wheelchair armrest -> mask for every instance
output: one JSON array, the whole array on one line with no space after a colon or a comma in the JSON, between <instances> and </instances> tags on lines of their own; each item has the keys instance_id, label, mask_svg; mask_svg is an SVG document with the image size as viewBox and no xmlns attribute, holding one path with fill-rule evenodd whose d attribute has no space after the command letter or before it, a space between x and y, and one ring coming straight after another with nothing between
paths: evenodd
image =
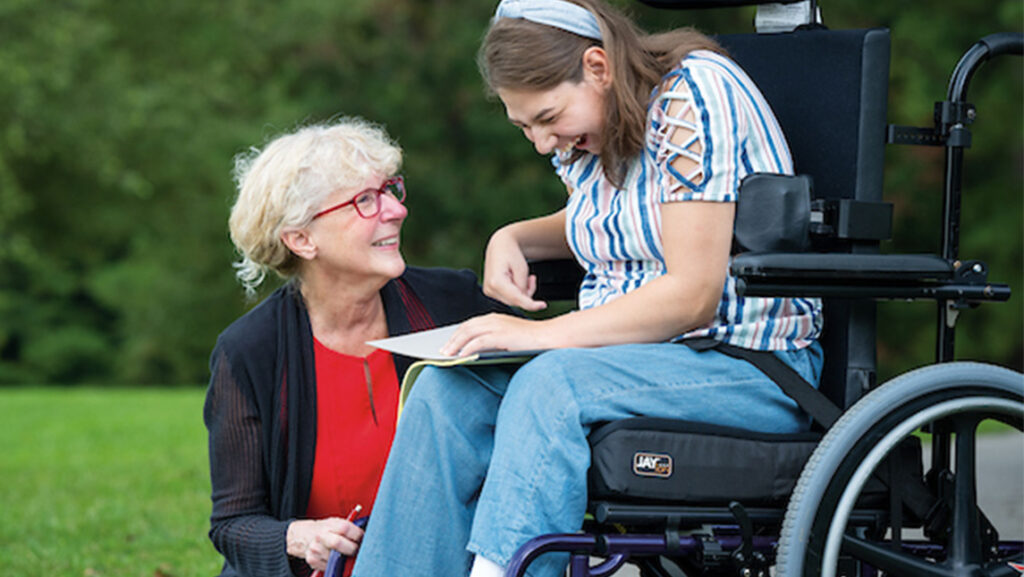
<instances>
[{"instance_id":1,"label":"wheelchair armrest","mask_svg":"<svg viewBox=\"0 0 1024 577\"><path fill-rule=\"evenodd\" d=\"M955 264L934 255L818 253L744 253L733 258L731 269L737 280L739 294L746 296L787 296L914 299L919 298L974 301L1007 300L1010 292L1008 286L987 284L985 264L973 261Z\"/></svg>"},{"instance_id":2,"label":"wheelchair armrest","mask_svg":"<svg viewBox=\"0 0 1024 577\"><path fill-rule=\"evenodd\" d=\"M533 298L546 301L576 300L581 282L584 276L584 271L577 261L570 259L558 259L554 260L534 261L529 262L530 273L537 276L537 289Z\"/></svg>"},{"instance_id":3,"label":"wheelchair armrest","mask_svg":"<svg viewBox=\"0 0 1024 577\"><path fill-rule=\"evenodd\" d=\"M977 261L967 261L955 264L935 255L819 253L759 253L749 252L734 256L730 267L737 280L737 290L741 296L760 297L789 296L888 299L944 299L972 302L1009 300L1010 288L1006 285L988 283L985 264ZM575 300L584 272L576 261L569 259L530 262L530 272L537 276L537 291L535 297L542 300Z\"/></svg>"},{"instance_id":4,"label":"wheelchair armrest","mask_svg":"<svg viewBox=\"0 0 1024 577\"><path fill-rule=\"evenodd\" d=\"M935 255L834 254L830 253L777 253L752 252L738 255L733 259L732 268L734 274L741 277L788 280L796 281L805 280L867 280L871 281L888 280L907 282L941 281L952 279L954 270L950 263Z\"/></svg>"}]
</instances>

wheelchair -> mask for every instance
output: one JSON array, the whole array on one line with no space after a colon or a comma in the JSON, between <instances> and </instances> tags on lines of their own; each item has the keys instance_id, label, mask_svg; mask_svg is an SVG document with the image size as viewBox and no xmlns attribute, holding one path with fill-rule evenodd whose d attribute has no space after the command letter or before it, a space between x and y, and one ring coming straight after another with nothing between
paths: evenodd
<instances>
[{"instance_id":1,"label":"wheelchair","mask_svg":"<svg viewBox=\"0 0 1024 577\"><path fill-rule=\"evenodd\" d=\"M1022 55L1024 35L1004 32L982 38L963 55L952 74L946 99L936 104L934 127L921 128L887 125L890 35L888 29L829 30L818 22L816 1L804 1L809 17L792 31L718 36L720 42L757 83L775 111L790 144L799 176L753 175L743 182L736 217L736 246L730 267L747 296L806 296L823 298L825 364L820 391L781 382L782 389L813 417L816 429L801 435L771 435L694 423L638 418L610 423L592 430L588 516L582 532L540 536L520 548L507 570L507 577L521 577L535 558L549 552L569 553L571 577L605 577L629 562L637 566L642 577L717 575L761 576L908 575L1024 575L1024 543L1004 540L977 504L976 440L979 422L994 420L1024 431L1024 374L985 364L953 361L956 318L966 308L1010 298L1010 287L989 282L986 263L958 257L962 169L975 110L966 98L972 74L987 60L1006 54ZM945 149L941 255L880 254L880 242L891 234L892 205L882 201L884 144L939 146ZM879 385L876 381L876 300L936 300L937 308L936 362ZM573 298L582 274L572 263L532 263L540 299ZM640 0L659 8L692 8L763 3L754 0Z\"/></svg>"},{"instance_id":2,"label":"wheelchair","mask_svg":"<svg viewBox=\"0 0 1024 577\"><path fill-rule=\"evenodd\" d=\"M975 110L966 98L972 74L989 59L1024 51L1024 34L1000 33L982 38L964 54L953 70L946 99L936 103L934 127L921 128L887 125L890 36L888 29L829 30L818 22L816 0L802 0L809 17L791 31L717 36L719 41L756 82L774 110L790 144L798 176L752 175L743 182L736 217L736 248L730 266L746 296L805 296L823 298L825 363L819 391L781 377L773 379L813 417L815 429L801 434L775 435L689 422L634 417L593 429L588 514L581 533L542 535L521 547L506 570L506 577L522 577L538 555L568 552L570 577L605 577L632 563L643 577L713 576L768 577L904 575L941 577L967 575L1014 576L1024 574L1024 542L1004 540L977 504L976 444L979 424L993 419L1024 432L1024 375L997 366L953 361L956 320L963 309L1010 298L1009 286L989 282L986 263L958 257L962 169ZM892 205L881 200L885 144L936 146L945 148L941 255L880 254L880 242L891 237ZM935 300L937 312L936 362L878 385L876 375L876 300ZM573 300L583 272L572 262L531 262L541 300ZM653 7L677 9L769 4L755 0L640 0ZM345 560L333 554L326 575L341 575Z\"/></svg>"}]
</instances>

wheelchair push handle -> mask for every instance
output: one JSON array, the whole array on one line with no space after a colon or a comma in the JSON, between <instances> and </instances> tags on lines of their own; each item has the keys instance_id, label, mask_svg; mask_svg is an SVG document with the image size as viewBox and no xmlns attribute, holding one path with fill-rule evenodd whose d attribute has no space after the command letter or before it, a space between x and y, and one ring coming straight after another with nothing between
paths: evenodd
<instances>
[{"instance_id":1,"label":"wheelchair push handle","mask_svg":"<svg viewBox=\"0 0 1024 577\"><path fill-rule=\"evenodd\" d=\"M1024 55L1024 34L1013 32L1003 32L988 35L979 40L964 53L954 70L950 80L948 92L948 100L954 102L965 102L967 92L971 78L977 69L984 63L993 58L1004 55Z\"/></svg>"},{"instance_id":2,"label":"wheelchair push handle","mask_svg":"<svg viewBox=\"0 0 1024 577\"><path fill-rule=\"evenodd\" d=\"M990 57L994 57L1006 54L1013 55L1024 55L1024 33L1004 32L1002 33L994 33L983 38L978 42L987 48Z\"/></svg>"}]
</instances>

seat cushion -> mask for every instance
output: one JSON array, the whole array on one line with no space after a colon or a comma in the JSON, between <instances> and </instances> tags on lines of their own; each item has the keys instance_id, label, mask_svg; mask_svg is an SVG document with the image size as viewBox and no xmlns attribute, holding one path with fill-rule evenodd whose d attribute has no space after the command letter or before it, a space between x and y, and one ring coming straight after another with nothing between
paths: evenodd
<instances>
[{"instance_id":1,"label":"seat cushion","mask_svg":"<svg viewBox=\"0 0 1024 577\"><path fill-rule=\"evenodd\" d=\"M691 504L725 504L736 499L747 506L770 505L786 502L795 485L802 469L821 437L819 433L775 434L759 433L732 428L691 422L651 418L633 418L606 424L591 433L592 462L589 474L589 498L642 503L661 502L683 502Z\"/></svg>"}]
</instances>

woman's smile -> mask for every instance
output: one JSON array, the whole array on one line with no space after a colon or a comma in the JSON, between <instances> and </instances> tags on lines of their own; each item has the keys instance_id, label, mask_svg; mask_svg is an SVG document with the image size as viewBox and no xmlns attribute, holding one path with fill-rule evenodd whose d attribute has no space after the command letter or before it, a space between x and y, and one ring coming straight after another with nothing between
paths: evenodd
<instances>
[{"instance_id":1,"label":"woman's smile","mask_svg":"<svg viewBox=\"0 0 1024 577\"><path fill-rule=\"evenodd\" d=\"M378 248L382 248L397 249L399 244L399 235L395 235L372 242L371 246Z\"/></svg>"}]
</instances>

